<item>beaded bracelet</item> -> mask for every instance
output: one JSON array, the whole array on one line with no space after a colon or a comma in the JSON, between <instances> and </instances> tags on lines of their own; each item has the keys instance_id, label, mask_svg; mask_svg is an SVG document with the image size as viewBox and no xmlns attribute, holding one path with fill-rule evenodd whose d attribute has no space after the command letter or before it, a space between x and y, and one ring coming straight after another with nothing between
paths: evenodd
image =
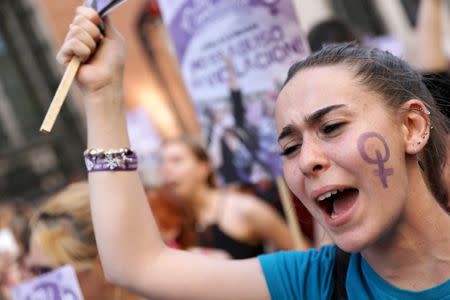
<instances>
[{"instance_id":1,"label":"beaded bracelet","mask_svg":"<svg viewBox=\"0 0 450 300\"><path fill-rule=\"evenodd\" d=\"M88 172L107 171L132 171L137 169L138 161L136 153L132 150L127 148L123 148L119 149L112 149L108 150L98 149L87 149L84 153L84 158L86 166Z\"/></svg>"}]
</instances>

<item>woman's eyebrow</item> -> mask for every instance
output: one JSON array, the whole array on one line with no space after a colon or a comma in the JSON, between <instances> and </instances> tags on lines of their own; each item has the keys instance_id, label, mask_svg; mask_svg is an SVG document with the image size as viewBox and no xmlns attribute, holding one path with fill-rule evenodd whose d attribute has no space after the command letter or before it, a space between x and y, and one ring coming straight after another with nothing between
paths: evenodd
<instances>
[{"instance_id":1,"label":"woman's eyebrow","mask_svg":"<svg viewBox=\"0 0 450 300\"><path fill-rule=\"evenodd\" d=\"M338 105L333 105L322 108L305 117L305 119L304 119L306 124L311 125L317 122L327 114L335 110L340 109L344 107L347 107L347 105L343 104L336 104Z\"/></svg>"},{"instance_id":2,"label":"woman's eyebrow","mask_svg":"<svg viewBox=\"0 0 450 300\"><path fill-rule=\"evenodd\" d=\"M292 125L288 125L284 127L283 128L281 132L278 137L278 142L284 138L294 133L296 130Z\"/></svg>"},{"instance_id":3,"label":"woman's eyebrow","mask_svg":"<svg viewBox=\"0 0 450 300\"><path fill-rule=\"evenodd\" d=\"M333 105L322 108L305 117L305 123L310 126L317 122L327 114L335 110L347 107L347 105L343 104L336 104L338 105ZM292 125L288 125L282 128L282 130L278 137L278 142L284 138L296 132L298 130Z\"/></svg>"}]
</instances>

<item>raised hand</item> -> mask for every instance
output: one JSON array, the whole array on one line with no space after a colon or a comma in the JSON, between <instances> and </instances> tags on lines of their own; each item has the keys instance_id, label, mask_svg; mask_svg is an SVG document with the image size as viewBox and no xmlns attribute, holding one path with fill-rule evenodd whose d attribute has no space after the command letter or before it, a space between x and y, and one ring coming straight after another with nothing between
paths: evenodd
<instances>
[{"instance_id":1,"label":"raised hand","mask_svg":"<svg viewBox=\"0 0 450 300\"><path fill-rule=\"evenodd\" d=\"M66 66L75 55L82 63L77 75L77 79L81 86L88 92L94 92L110 84L121 84L123 75L123 69L125 54L125 48L123 39L117 31L113 27L108 20L103 21L94 9L82 6L77 8L76 13L65 40L57 55L58 62ZM105 28L103 33L100 28Z\"/></svg>"}]
</instances>

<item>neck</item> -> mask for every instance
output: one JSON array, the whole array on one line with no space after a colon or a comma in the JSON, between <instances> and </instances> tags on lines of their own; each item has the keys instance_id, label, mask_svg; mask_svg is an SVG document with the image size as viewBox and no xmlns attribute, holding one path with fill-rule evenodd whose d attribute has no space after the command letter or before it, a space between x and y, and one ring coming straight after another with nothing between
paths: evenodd
<instances>
[{"instance_id":1,"label":"neck","mask_svg":"<svg viewBox=\"0 0 450 300\"><path fill-rule=\"evenodd\" d=\"M217 192L216 190L211 188L207 186L202 186L197 189L191 196L187 199L194 212L197 217L200 217L206 211L208 211L214 206Z\"/></svg>"},{"instance_id":2,"label":"neck","mask_svg":"<svg viewBox=\"0 0 450 300\"><path fill-rule=\"evenodd\" d=\"M450 237L447 232L450 227L450 217L438 203L429 190L421 176L409 176L410 193L404 211L399 220L387 234L361 253L378 275L397 287L409 290L422 290L430 288L446 281L450 276Z\"/></svg>"}]
</instances>

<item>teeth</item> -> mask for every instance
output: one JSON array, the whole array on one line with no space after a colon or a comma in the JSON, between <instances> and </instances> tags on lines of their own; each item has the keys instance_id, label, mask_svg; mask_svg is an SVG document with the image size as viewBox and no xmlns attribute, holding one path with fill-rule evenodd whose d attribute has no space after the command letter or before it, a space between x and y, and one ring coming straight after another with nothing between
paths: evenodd
<instances>
[{"instance_id":1,"label":"teeth","mask_svg":"<svg viewBox=\"0 0 450 300\"><path fill-rule=\"evenodd\" d=\"M321 195L317 198L319 200L317 201L322 201L330 197L330 196L338 193L338 190L334 190L329 192L328 192Z\"/></svg>"},{"instance_id":2,"label":"teeth","mask_svg":"<svg viewBox=\"0 0 450 300\"><path fill-rule=\"evenodd\" d=\"M326 193L318 197L318 200L321 201L322 201L331 196L331 193L329 192L327 193Z\"/></svg>"},{"instance_id":3,"label":"teeth","mask_svg":"<svg viewBox=\"0 0 450 300\"><path fill-rule=\"evenodd\" d=\"M336 219L338 215L336 214L334 210L333 210L331 215L331 219Z\"/></svg>"}]
</instances>

